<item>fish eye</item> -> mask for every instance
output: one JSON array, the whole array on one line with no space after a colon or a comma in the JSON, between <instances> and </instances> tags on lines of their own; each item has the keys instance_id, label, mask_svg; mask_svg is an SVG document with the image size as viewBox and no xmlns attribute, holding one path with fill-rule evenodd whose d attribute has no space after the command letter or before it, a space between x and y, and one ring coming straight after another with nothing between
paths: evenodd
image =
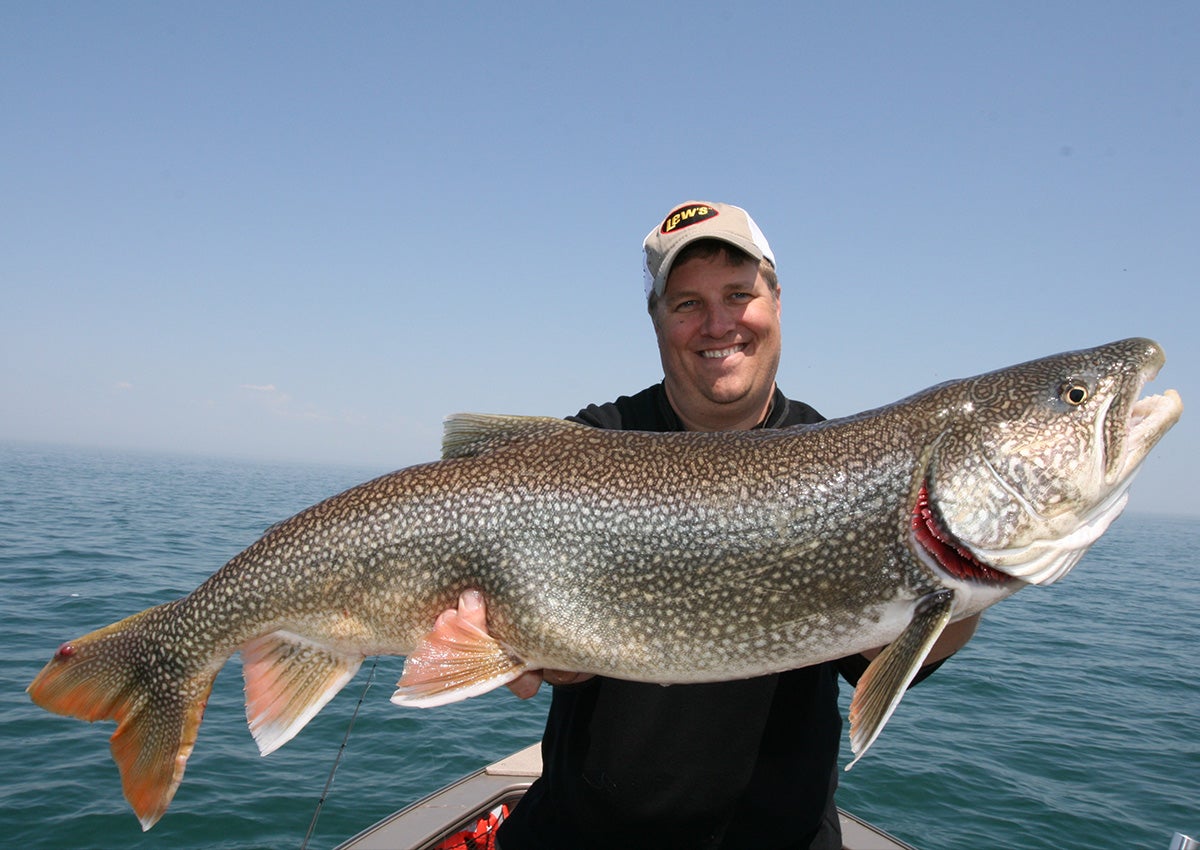
<instances>
[{"instance_id":1,"label":"fish eye","mask_svg":"<svg viewBox=\"0 0 1200 850\"><path fill-rule=\"evenodd\" d=\"M1090 391L1087 385L1081 381L1077 380L1070 380L1063 383L1059 389L1059 396L1066 403L1072 406L1078 406L1083 404L1090 396Z\"/></svg>"}]
</instances>

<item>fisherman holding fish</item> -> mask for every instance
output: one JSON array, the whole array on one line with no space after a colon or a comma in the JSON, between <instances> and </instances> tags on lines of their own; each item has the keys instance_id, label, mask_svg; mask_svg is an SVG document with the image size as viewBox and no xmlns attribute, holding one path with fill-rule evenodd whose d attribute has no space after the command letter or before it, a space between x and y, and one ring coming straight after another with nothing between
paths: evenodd
<instances>
[{"instance_id":1,"label":"fisherman holding fish","mask_svg":"<svg viewBox=\"0 0 1200 850\"><path fill-rule=\"evenodd\" d=\"M1178 392L1141 396L1166 360L1161 345L1139 337L1046 357L930 388L889 405L826 423L814 411L777 391L781 304L770 248L746 212L730 206L692 202L676 208L646 240L647 297L666 377L660 385L580 412L575 420L458 414L447 419L441 460L395 471L324 500L275 525L189 593L63 643L26 689L34 703L59 714L118 723L109 743L126 798L145 830L162 818L180 785L218 671L237 652L241 658L248 726L263 756L288 742L352 679L370 654L406 656L392 703L428 709L507 685L527 697L544 681L556 684L543 743L543 773L500 830L504 848L836 848L837 676L856 684L849 710L850 749L860 758L882 730L909 685L970 639L980 612L1029 585L1050 585L1067 574L1123 510L1139 464L1183 413Z\"/></svg>"},{"instance_id":2,"label":"fisherman holding fish","mask_svg":"<svg viewBox=\"0 0 1200 850\"><path fill-rule=\"evenodd\" d=\"M758 850L840 850L842 844L834 797L842 720L838 706L838 675L854 685L875 652L784 673L731 682L666 686L554 671L525 673L509 687L525 699L537 692L543 678L555 686L543 742L543 773L498 832L503 850L557 850L561 848L754 848ZM815 423L824 419L811 406L786 398L774 383L781 354L781 298L773 254L762 232L744 209L727 204L690 201L674 208L644 240L645 290L664 372L663 381L634 395L582 409L572 420L598 428L645 431L732 431ZM969 640L979 619L977 614L948 626L927 658L922 678ZM457 616L486 629L486 606L480 594L469 591L441 621Z\"/></svg>"}]
</instances>

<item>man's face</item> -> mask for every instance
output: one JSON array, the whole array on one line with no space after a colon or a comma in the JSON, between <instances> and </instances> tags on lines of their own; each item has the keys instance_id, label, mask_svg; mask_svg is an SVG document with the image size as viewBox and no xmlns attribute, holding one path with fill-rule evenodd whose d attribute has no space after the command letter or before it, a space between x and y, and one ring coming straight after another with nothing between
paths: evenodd
<instances>
[{"instance_id":1,"label":"man's face","mask_svg":"<svg viewBox=\"0 0 1200 850\"><path fill-rule=\"evenodd\" d=\"M710 258L696 257L672 268L664 293L652 313L669 398L689 429L704 430L753 427L764 416L772 396L781 350L780 316L782 307L777 294L772 292L753 261L731 266L722 253Z\"/></svg>"}]
</instances>

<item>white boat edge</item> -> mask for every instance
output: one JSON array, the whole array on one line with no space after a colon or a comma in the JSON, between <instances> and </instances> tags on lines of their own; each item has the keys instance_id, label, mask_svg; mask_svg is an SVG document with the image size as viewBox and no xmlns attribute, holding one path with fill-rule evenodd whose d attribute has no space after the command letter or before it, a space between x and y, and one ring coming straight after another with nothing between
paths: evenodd
<instances>
[{"instance_id":1,"label":"white boat edge","mask_svg":"<svg viewBox=\"0 0 1200 850\"><path fill-rule=\"evenodd\" d=\"M502 804L513 805L541 773L540 744L534 744L473 773L384 818L338 846L334 850L429 850L456 832L473 827L478 819ZM844 850L917 850L910 845L850 814L839 809Z\"/></svg>"}]
</instances>

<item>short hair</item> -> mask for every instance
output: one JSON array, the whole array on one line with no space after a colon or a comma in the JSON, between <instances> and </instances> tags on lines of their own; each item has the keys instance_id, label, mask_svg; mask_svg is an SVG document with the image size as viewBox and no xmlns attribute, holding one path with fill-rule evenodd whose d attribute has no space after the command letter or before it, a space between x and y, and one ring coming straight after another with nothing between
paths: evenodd
<instances>
[{"instance_id":1,"label":"short hair","mask_svg":"<svg viewBox=\"0 0 1200 850\"><path fill-rule=\"evenodd\" d=\"M756 263L755 257L735 245L715 238L698 239L684 247L671 263L672 270L687 261L698 258L708 260L721 256L727 265L737 267L747 263ZM756 262L759 270L773 295L777 294L779 285L775 268L771 261L765 257ZM648 312L653 313L657 305L659 297L657 292L652 291L648 298L647 305Z\"/></svg>"}]
</instances>

